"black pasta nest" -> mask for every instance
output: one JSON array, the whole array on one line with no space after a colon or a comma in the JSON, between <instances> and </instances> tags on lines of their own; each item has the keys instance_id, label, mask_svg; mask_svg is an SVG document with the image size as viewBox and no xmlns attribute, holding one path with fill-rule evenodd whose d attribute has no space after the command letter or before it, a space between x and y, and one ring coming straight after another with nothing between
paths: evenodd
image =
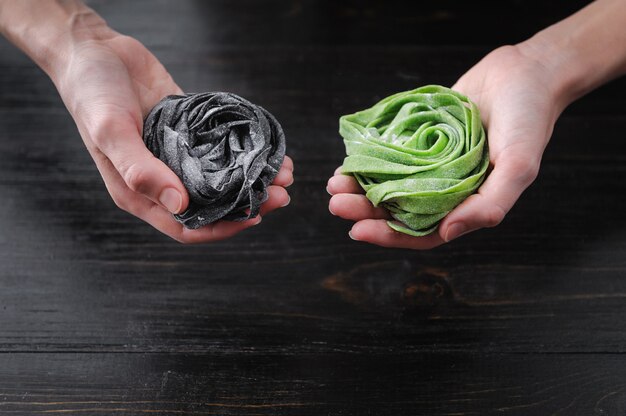
<instances>
[{"instance_id":1,"label":"black pasta nest","mask_svg":"<svg viewBox=\"0 0 626 416\"><path fill-rule=\"evenodd\" d=\"M232 93L218 92L166 96L151 111L144 123L143 139L149 150L176 173L189 192L190 202L187 210L173 216L187 228L195 229L218 220L241 221L258 216L260 205L268 199L267 189L277 174L283 161L286 147L284 132L275 117L266 110Z\"/></svg>"}]
</instances>

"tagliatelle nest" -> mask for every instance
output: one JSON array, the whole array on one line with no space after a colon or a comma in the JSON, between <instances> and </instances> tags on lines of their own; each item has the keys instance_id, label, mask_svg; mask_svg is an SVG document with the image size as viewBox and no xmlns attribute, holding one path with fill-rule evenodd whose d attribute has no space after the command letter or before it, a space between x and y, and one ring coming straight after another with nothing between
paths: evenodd
<instances>
[{"instance_id":1,"label":"tagliatelle nest","mask_svg":"<svg viewBox=\"0 0 626 416\"><path fill-rule=\"evenodd\" d=\"M426 235L434 231L442 219L454 208L478 189L485 177L489 162L485 131L482 125L478 108L467 97L446 87L431 85L387 97L372 107L340 118L340 133L344 140L347 155L342 166L342 172L354 176L366 192L366 196L374 205L386 208L397 222L388 222L389 226L397 231L416 236Z\"/></svg>"},{"instance_id":2,"label":"tagliatelle nest","mask_svg":"<svg viewBox=\"0 0 626 416\"><path fill-rule=\"evenodd\" d=\"M258 215L261 204L267 200L267 188L278 173L285 155L285 136L279 123L268 111L234 94L221 92L205 93L167 96L153 108L144 123L143 139L150 151L174 171L184 184L190 196L190 202L186 212L173 216L186 227L194 229L219 220L242 221Z\"/></svg>"}]
</instances>

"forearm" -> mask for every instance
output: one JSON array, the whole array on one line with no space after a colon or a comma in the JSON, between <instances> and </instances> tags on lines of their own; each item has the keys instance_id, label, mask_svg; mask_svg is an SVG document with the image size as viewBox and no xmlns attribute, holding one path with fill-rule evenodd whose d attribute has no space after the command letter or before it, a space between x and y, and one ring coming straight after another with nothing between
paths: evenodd
<instances>
[{"instance_id":1,"label":"forearm","mask_svg":"<svg viewBox=\"0 0 626 416\"><path fill-rule=\"evenodd\" d=\"M556 98L563 109L574 100L616 77L626 73L626 0L597 0L571 16L540 32L528 40L517 45L523 53L536 60L554 75L550 81L554 84Z\"/></svg>"},{"instance_id":2,"label":"forearm","mask_svg":"<svg viewBox=\"0 0 626 416\"><path fill-rule=\"evenodd\" d=\"M22 50L49 75L54 79L58 72L62 70L74 46L83 41L90 39L99 39L110 37L113 32L97 14L78 0L0 0L0 32L10 41Z\"/></svg>"}]
</instances>

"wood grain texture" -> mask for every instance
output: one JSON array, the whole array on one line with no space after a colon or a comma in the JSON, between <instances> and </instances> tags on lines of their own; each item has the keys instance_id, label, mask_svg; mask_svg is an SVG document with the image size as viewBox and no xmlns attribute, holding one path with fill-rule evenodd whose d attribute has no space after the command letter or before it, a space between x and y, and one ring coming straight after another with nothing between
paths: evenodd
<instances>
[{"instance_id":1,"label":"wood grain texture","mask_svg":"<svg viewBox=\"0 0 626 416\"><path fill-rule=\"evenodd\" d=\"M14 354L9 362L0 356L0 387L3 391L0 412L22 415L51 413L82 414L287 415L464 415L509 415L550 414L559 416L577 414L621 415L625 412L626 384L623 376L626 366L619 355L507 355L483 353L366 354L316 353L295 356L283 354L252 356L241 354L236 356L149 354L41 354Z\"/></svg>"},{"instance_id":2,"label":"wood grain texture","mask_svg":"<svg viewBox=\"0 0 626 416\"><path fill-rule=\"evenodd\" d=\"M625 80L618 80L590 94L568 109L557 124L538 178L499 227L480 231L433 251L388 250L349 240L350 224L328 214L325 183L343 157L343 145L337 131L338 116L368 106L388 94L428 83L450 84L496 45L518 41L587 3L583 2L532 1L495 5L485 0L464 6L452 1L433 2L420 12L391 13L400 2L265 1L145 2L90 2L114 28L144 41L186 91L225 90L239 94L271 110L283 125L296 167L291 206L266 217L261 225L230 240L203 246L182 246L114 207L71 119L47 77L6 41L0 43L0 413L294 415L621 415L626 414L626 215Z\"/></svg>"}]
</instances>

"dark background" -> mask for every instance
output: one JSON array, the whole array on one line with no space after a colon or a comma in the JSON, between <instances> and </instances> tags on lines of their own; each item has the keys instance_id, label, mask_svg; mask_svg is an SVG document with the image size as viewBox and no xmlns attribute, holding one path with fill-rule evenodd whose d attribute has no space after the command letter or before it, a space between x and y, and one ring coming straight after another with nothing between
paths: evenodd
<instances>
[{"instance_id":1,"label":"dark background","mask_svg":"<svg viewBox=\"0 0 626 416\"><path fill-rule=\"evenodd\" d=\"M66 110L48 78L14 47L0 39L0 413L271 415L626 415L626 141L625 80L614 81L572 105L558 121L538 178L499 227L471 234L441 248L423 252L379 248L348 239L351 224L328 214L325 182L343 158L343 144L337 133L339 115L367 107L388 94L430 83L449 85L495 46L518 42L582 7L587 1L434 2L274 0L148 1L90 1L115 29L139 39L156 54L185 91L225 90L240 94L272 111L283 124L296 168L291 205L266 217L261 225L227 241L201 246L182 246L114 206Z\"/></svg>"}]
</instances>

